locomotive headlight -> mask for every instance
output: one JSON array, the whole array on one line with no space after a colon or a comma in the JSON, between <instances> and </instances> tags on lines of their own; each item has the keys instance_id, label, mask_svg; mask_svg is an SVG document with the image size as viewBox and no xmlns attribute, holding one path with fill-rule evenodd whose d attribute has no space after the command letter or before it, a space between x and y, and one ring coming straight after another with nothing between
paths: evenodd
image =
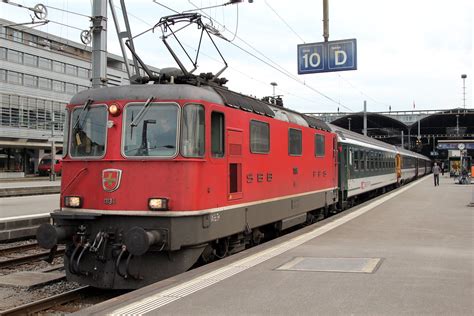
<instances>
[{"instance_id":1,"label":"locomotive headlight","mask_svg":"<svg viewBox=\"0 0 474 316\"><path fill-rule=\"evenodd\" d=\"M168 199L166 198L150 198L148 202L149 209L152 210L168 210Z\"/></svg>"},{"instance_id":2,"label":"locomotive headlight","mask_svg":"<svg viewBox=\"0 0 474 316\"><path fill-rule=\"evenodd\" d=\"M113 116L118 116L120 113L121 112L119 107L117 106L119 105L113 104L109 106L109 113Z\"/></svg>"},{"instance_id":3,"label":"locomotive headlight","mask_svg":"<svg viewBox=\"0 0 474 316\"><path fill-rule=\"evenodd\" d=\"M77 196L66 196L64 199L64 204L67 208L68 207L78 208L82 206L82 201L81 197Z\"/></svg>"}]
</instances>

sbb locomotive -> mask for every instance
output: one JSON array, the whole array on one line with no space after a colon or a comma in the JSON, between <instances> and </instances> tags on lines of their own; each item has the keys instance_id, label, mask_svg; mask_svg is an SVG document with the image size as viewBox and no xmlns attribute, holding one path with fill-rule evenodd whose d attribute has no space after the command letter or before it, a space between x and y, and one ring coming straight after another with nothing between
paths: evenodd
<instances>
[{"instance_id":1,"label":"sbb locomotive","mask_svg":"<svg viewBox=\"0 0 474 316\"><path fill-rule=\"evenodd\" d=\"M58 244L66 244L65 265L68 280L107 289L135 289L187 270L200 260L205 262L232 254L260 242L263 238L299 224L310 223L327 216L329 212L345 209L355 203L362 194L381 192L429 172L430 163L427 158L328 124L318 119L275 105L233 92L222 86L202 79L193 82L172 80L167 84L151 84L101 88L83 91L74 96L67 108L67 119L65 131L60 209L51 213L53 224L44 224L38 229L37 238L42 247L54 250Z\"/></svg>"}]
</instances>

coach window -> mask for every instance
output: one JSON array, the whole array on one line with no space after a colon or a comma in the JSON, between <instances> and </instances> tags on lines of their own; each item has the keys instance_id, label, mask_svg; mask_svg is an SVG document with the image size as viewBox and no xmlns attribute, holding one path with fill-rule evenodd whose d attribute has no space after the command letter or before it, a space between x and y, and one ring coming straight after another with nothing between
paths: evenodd
<instances>
[{"instance_id":1,"label":"coach window","mask_svg":"<svg viewBox=\"0 0 474 316\"><path fill-rule=\"evenodd\" d=\"M270 147L270 128L268 123L254 120L250 120L250 149L252 153L265 154L269 153Z\"/></svg>"},{"instance_id":2,"label":"coach window","mask_svg":"<svg viewBox=\"0 0 474 316\"><path fill-rule=\"evenodd\" d=\"M363 150L361 150L361 168L359 169L363 170L367 170L367 151Z\"/></svg>"},{"instance_id":3,"label":"coach window","mask_svg":"<svg viewBox=\"0 0 474 316\"><path fill-rule=\"evenodd\" d=\"M181 133L181 154L185 157L203 157L205 152L205 124L204 107L201 105L193 104L189 104L184 107L183 113L183 117Z\"/></svg>"},{"instance_id":4,"label":"coach window","mask_svg":"<svg viewBox=\"0 0 474 316\"><path fill-rule=\"evenodd\" d=\"M224 114L219 112L211 112L211 151L212 157L224 157L225 151L225 135L224 137L225 127Z\"/></svg>"},{"instance_id":5,"label":"coach window","mask_svg":"<svg viewBox=\"0 0 474 316\"><path fill-rule=\"evenodd\" d=\"M354 149L354 170L357 171L359 170L359 151L358 149Z\"/></svg>"},{"instance_id":6,"label":"coach window","mask_svg":"<svg viewBox=\"0 0 474 316\"><path fill-rule=\"evenodd\" d=\"M289 155L295 156L299 156L302 155L302 131L300 130L290 128L289 131Z\"/></svg>"},{"instance_id":7,"label":"coach window","mask_svg":"<svg viewBox=\"0 0 474 316\"><path fill-rule=\"evenodd\" d=\"M325 135L315 134L315 156L318 157L324 157L325 153Z\"/></svg>"}]
</instances>

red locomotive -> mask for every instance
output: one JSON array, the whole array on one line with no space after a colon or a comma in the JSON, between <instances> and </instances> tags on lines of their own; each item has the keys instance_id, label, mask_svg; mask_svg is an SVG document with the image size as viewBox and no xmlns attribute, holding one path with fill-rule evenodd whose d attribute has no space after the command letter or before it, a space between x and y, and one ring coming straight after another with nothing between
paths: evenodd
<instances>
[{"instance_id":1,"label":"red locomotive","mask_svg":"<svg viewBox=\"0 0 474 316\"><path fill-rule=\"evenodd\" d=\"M106 288L136 288L189 269L201 255L205 261L244 249L246 245L258 243L269 229L282 230L317 217L337 201L337 155L335 151L336 136L323 121L235 93L221 87L170 84L105 88L84 91L75 96L68 107L69 140L64 151L61 200L61 210L51 213L55 226L45 225L38 231L38 239L43 246L51 248L61 241L67 244L66 261L68 279Z\"/></svg>"}]
</instances>

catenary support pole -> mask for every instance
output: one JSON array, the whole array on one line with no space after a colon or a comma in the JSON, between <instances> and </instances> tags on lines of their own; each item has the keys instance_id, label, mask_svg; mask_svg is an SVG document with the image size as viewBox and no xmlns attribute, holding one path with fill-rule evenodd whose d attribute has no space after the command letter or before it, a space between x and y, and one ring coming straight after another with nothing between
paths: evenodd
<instances>
[{"instance_id":1,"label":"catenary support pole","mask_svg":"<svg viewBox=\"0 0 474 316\"><path fill-rule=\"evenodd\" d=\"M106 86L107 80L107 29L107 1L99 0L94 0L92 10L92 57L92 77L91 79L93 88L97 88Z\"/></svg>"},{"instance_id":2,"label":"catenary support pole","mask_svg":"<svg viewBox=\"0 0 474 316\"><path fill-rule=\"evenodd\" d=\"M323 0L323 33L324 41L327 42L329 37L329 15L328 0Z\"/></svg>"}]
</instances>

